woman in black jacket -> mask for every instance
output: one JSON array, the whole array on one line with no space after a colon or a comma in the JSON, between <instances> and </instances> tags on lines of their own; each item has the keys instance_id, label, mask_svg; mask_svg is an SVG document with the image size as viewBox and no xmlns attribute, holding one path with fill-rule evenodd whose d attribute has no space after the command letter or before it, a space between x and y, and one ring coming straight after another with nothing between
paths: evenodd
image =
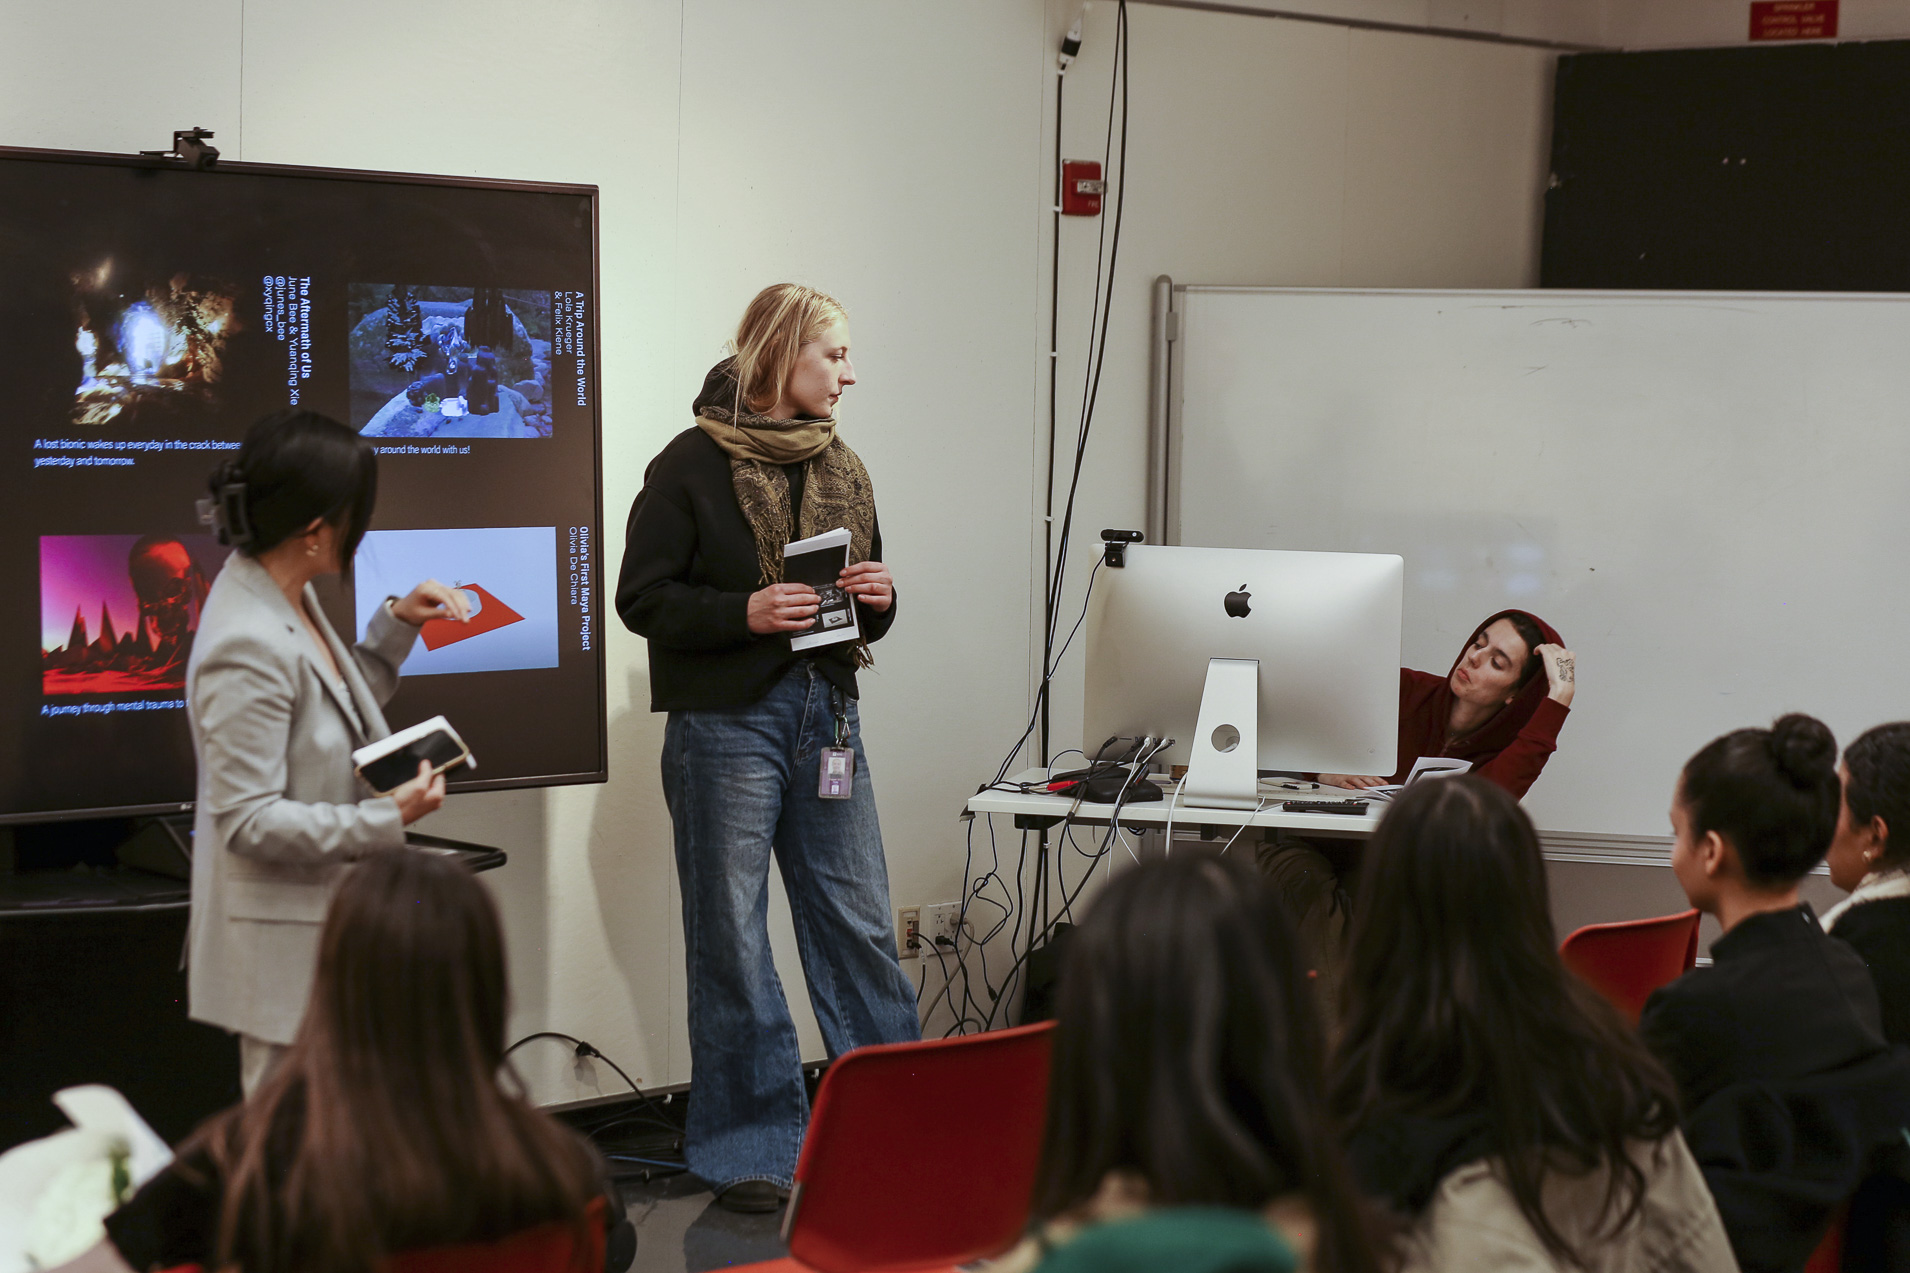
<instances>
[{"instance_id":1,"label":"woman in black jacket","mask_svg":"<svg viewBox=\"0 0 1910 1273\"><path fill-rule=\"evenodd\" d=\"M831 1056L859 1046L919 1038L913 987L898 966L876 808L859 735L856 673L893 620L895 603L867 470L837 433L835 406L854 378L845 312L837 301L809 288L779 283L753 299L735 337L735 355L713 368L693 406L695 421L652 462L631 513L616 607L627 626L648 639L653 710L668 712L661 776L673 823L685 928L689 1026L695 1089L686 1140L689 1164L730 1210L773 1211L791 1182L808 1112L796 1036L771 955L766 927L767 877L773 851L785 883L813 1008ZM784 545L839 528L849 533L848 563L831 585L784 581ZM848 598L860 636L855 640L793 648L837 596Z\"/></svg>"}]
</instances>

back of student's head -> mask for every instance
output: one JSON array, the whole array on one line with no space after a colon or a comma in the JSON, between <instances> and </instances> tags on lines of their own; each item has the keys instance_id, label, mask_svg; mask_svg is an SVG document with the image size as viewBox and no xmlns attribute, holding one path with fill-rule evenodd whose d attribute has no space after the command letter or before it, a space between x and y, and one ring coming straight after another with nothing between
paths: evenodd
<instances>
[{"instance_id":1,"label":"back of student's head","mask_svg":"<svg viewBox=\"0 0 1910 1273\"><path fill-rule=\"evenodd\" d=\"M1317 1268L1352 1271L1377 1267L1362 1208L1325 1115L1324 1039L1292 926L1267 880L1235 858L1182 854L1137 866L1109 882L1075 932L1065 954L1056 1003L1057 1026L1045 1145L1033 1210L1047 1220L1087 1204L1109 1173L1122 1172L1139 1182L1155 1205L1214 1205L1258 1210L1283 1195L1298 1195L1310 1202L1321 1233Z\"/></svg>"},{"instance_id":2,"label":"back of student's head","mask_svg":"<svg viewBox=\"0 0 1910 1273\"><path fill-rule=\"evenodd\" d=\"M227 1175L221 1250L249 1267L296 1267L318 1273L368 1270L385 1254L453 1241L495 1238L555 1219L581 1226L585 1203L596 1187L594 1164L577 1138L501 1085L506 1021L506 970L500 922L489 893L461 863L424 852L397 849L372 854L351 867L338 887L322 930L316 979L297 1037L273 1075L209 1140Z\"/></svg>"},{"instance_id":3,"label":"back of student's head","mask_svg":"<svg viewBox=\"0 0 1910 1273\"><path fill-rule=\"evenodd\" d=\"M1508 792L1480 777L1420 781L1393 803L1366 849L1344 985L1345 1013L1332 1093L1334 1110L1355 1140L1418 1119L1474 1118L1528 1221L1556 1254L1569 1254L1569 1245L1538 1203L1547 1167L1612 1168L1612 1224L1628 1221L1642 1201L1645 1180L1626 1152L1630 1140L1661 1138L1677 1124L1673 1083L1612 1008L1568 971L1557 953L1542 854L1531 821Z\"/></svg>"},{"instance_id":4,"label":"back of student's head","mask_svg":"<svg viewBox=\"0 0 1910 1273\"><path fill-rule=\"evenodd\" d=\"M1697 839L1715 830L1735 850L1746 879L1753 887L1781 888L1799 881L1823 860L1834 836L1841 797L1835 741L1829 728L1811 716L1793 713L1781 717L1769 728L1743 728L1714 739L1685 763L1678 794Z\"/></svg>"},{"instance_id":5,"label":"back of student's head","mask_svg":"<svg viewBox=\"0 0 1910 1273\"><path fill-rule=\"evenodd\" d=\"M1884 820L1887 838L1878 868L1895 869L1910 864L1910 722L1896 722L1873 727L1846 747L1842 760L1848 776L1843 792L1854 825L1867 826L1877 817Z\"/></svg>"}]
</instances>

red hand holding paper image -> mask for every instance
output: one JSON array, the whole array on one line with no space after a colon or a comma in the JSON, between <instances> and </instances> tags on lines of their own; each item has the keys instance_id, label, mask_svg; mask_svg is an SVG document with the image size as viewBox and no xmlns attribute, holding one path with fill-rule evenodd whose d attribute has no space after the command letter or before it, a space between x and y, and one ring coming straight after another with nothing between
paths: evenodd
<instances>
[{"instance_id":1,"label":"red hand holding paper image","mask_svg":"<svg viewBox=\"0 0 1910 1273\"><path fill-rule=\"evenodd\" d=\"M427 649L432 651L522 621L523 617L495 597L481 585L460 583L459 587L471 601L469 620L462 622L452 619L431 619L422 625L420 638Z\"/></svg>"}]
</instances>

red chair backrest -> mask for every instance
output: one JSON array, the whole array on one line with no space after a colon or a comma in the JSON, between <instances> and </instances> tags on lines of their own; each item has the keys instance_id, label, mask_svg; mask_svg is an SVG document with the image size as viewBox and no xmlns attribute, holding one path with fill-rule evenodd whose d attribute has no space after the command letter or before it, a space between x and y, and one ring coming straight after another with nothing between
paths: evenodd
<instances>
[{"instance_id":1,"label":"red chair backrest","mask_svg":"<svg viewBox=\"0 0 1910 1273\"><path fill-rule=\"evenodd\" d=\"M1608 1000L1635 1026L1650 992L1681 976L1695 965L1700 912L1693 910L1674 915L1634 921L1588 925L1567 936L1559 950L1566 965Z\"/></svg>"},{"instance_id":2,"label":"red chair backrest","mask_svg":"<svg viewBox=\"0 0 1910 1273\"><path fill-rule=\"evenodd\" d=\"M792 1258L823 1273L946 1267L997 1254L1015 1243L1025 1228L1045 1123L1052 1023L1046 1023L951 1039L868 1047L845 1054L834 1062L822 1079L783 1226Z\"/></svg>"},{"instance_id":3,"label":"red chair backrest","mask_svg":"<svg viewBox=\"0 0 1910 1273\"><path fill-rule=\"evenodd\" d=\"M385 1273L577 1273L578 1269L596 1273L603 1269L607 1204L598 1197L588 1206L589 1242L582 1261L575 1260L575 1238L568 1225L550 1224L528 1229L493 1242L443 1246L402 1253L387 1260ZM203 1265L181 1265L166 1273L204 1273Z\"/></svg>"},{"instance_id":4,"label":"red chair backrest","mask_svg":"<svg viewBox=\"0 0 1910 1273\"><path fill-rule=\"evenodd\" d=\"M1838 1273L1842 1266L1845 1233L1848 1221L1849 1203L1840 1205L1834 1213L1823 1237L1806 1264L1804 1273Z\"/></svg>"}]
</instances>

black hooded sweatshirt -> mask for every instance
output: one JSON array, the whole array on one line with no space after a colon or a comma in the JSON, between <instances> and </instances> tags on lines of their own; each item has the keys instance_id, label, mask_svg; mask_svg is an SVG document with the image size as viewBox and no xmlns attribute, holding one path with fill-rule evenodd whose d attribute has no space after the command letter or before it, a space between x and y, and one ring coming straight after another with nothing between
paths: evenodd
<instances>
[{"instance_id":1,"label":"black hooded sweatshirt","mask_svg":"<svg viewBox=\"0 0 1910 1273\"><path fill-rule=\"evenodd\" d=\"M694 425L673 439L650 464L630 512L615 608L627 627L648 640L653 712L746 706L760 700L795 661L808 657L831 683L852 698L859 696L851 642L804 652L792 651L788 634L758 635L748 631L746 613L749 596L763 587L754 536L735 495L729 456L701 428ZM700 416L705 405L730 405L735 383L722 363L709 374L692 410ZM897 611L894 599L885 613L857 602L857 618L865 638L872 643L887 633ZM783 465L791 481L791 513L800 508L804 465ZM872 523L871 559L883 560L879 522ZM798 538L793 524L787 538Z\"/></svg>"}]
</instances>

